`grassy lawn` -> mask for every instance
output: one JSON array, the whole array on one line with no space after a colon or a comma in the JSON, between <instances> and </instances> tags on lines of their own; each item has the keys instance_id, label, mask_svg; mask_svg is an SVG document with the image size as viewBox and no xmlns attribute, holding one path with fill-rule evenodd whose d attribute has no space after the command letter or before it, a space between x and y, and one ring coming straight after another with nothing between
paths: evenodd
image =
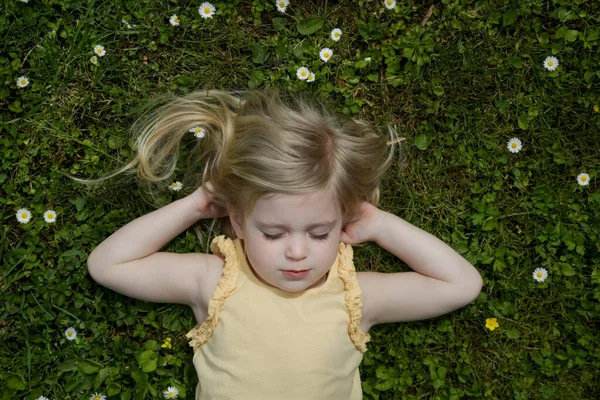
<instances>
[{"instance_id":1,"label":"grassy lawn","mask_svg":"<svg viewBox=\"0 0 600 400\"><path fill-rule=\"evenodd\" d=\"M237 90L277 86L327 99L333 110L373 122L382 133L391 123L403 138L402 149L384 181L380 207L441 238L472 263L483 275L484 286L477 300L460 310L432 320L374 326L361 369L364 399L600 399L600 198L598 178L600 170L600 3L592 0L480 0L400 1L389 10L382 1L292 1L282 13L273 1L215 1L213 18L202 18L198 9L202 1L95 0L6 0L0 14L0 206L2 222L0 249L0 399L87 399L96 392L117 400L161 398L168 387L177 387L181 399L193 399L197 379L185 333L196 324L189 306L141 302L97 285L88 274L86 260L92 249L127 222L192 192L191 186L177 193L166 188L173 181L185 181L184 162L153 204L131 175L121 175L93 192L63 174L93 179L129 161L134 153L128 130L149 101L165 94L181 95L199 89ZM359 271L399 272L411 269L373 242L355 249L355 265ZM163 251L208 252L191 228L172 241ZM315 74L312 83L296 77L300 66ZM181 148L182 161L196 139L191 135ZM514 153L507 148L511 138L519 138L522 148ZM15 214L26 208L32 217L23 224ZM537 268L544 268L548 276L541 282L532 276ZM326 62L318 56L324 47L334 53ZM555 57L559 67L545 68L547 57ZM92 63L97 44L106 52ZM65 336L70 326L77 332L74 341ZM335 27L343 32L337 41L330 36ZM208 231L211 221L199 221L200 229ZM46 210L54 210L55 220L45 217ZM171 15L178 15L179 25L170 24ZM491 317L498 323L495 329L488 328Z\"/></svg>"}]
</instances>

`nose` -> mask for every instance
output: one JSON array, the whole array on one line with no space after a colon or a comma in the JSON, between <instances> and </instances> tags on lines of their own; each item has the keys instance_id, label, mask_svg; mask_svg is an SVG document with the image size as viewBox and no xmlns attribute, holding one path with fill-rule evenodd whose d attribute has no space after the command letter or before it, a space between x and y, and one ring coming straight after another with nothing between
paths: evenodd
<instances>
[{"instance_id":1,"label":"nose","mask_svg":"<svg viewBox=\"0 0 600 400\"><path fill-rule=\"evenodd\" d=\"M307 257L308 249L306 238L291 235L286 245L286 257L290 259L297 260L301 260Z\"/></svg>"}]
</instances>

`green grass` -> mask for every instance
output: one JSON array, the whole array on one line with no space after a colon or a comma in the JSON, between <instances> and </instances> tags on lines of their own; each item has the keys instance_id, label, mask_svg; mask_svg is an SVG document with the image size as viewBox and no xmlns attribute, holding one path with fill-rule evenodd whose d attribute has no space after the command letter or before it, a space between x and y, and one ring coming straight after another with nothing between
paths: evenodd
<instances>
[{"instance_id":1,"label":"green grass","mask_svg":"<svg viewBox=\"0 0 600 400\"><path fill-rule=\"evenodd\" d=\"M483 1L399 2L395 10L387 10L381 1L293 2L282 15L272 2L214 2L218 14L206 21L197 14L200 2L31 0L28 4L10 0L0 13L0 154L0 204L3 226L0 244L0 399L27 398L83 399L98 391L114 399L159 398L169 385L180 389L179 398L193 398L197 380L184 334L196 324L191 310L185 306L147 303L124 297L96 284L87 273L86 259L92 249L121 226L154 209L129 176L110 181L109 191L94 194L63 176L63 172L93 179L131 159L128 130L146 101L164 93L183 94L200 88L242 89L281 85L295 92L307 91L328 99L335 110L374 122L381 131L392 122L404 138L403 149L384 180L380 207L441 238L476 266L485 280L479 299L464 308L432 320L374 326L361 370L365 399L598 399L600 286L600 196L598 190L600 113L593 110L600 102L600 4L582 0ZM354 248L358 271L404 272L410 268L373 243ZM172 241L164 251L206 251L191 229ZM307 36L298 32L297 21L324 16L324 26ZM294 72L302 65L317 73L315 83L299 82ZM102 44L107 52L96 67L89 62L95 44ZM29 224L19 224L14 213L23 206L33 213ZM524 142L522 151L512 154L505 147L512 136ZM553 73L543 68L543 60L552 54L561 61ZM547 268L549 275L543 284L531 279L535 267ZM332 47L334 56L326 64L317 57L321 47ZM42 216L47 208L58 212L57 223L47 225ZM590 174L590 185L581 187L575 179L581 171ZM64 331L72 325L79 332L76 341L65 340ZM499 327L492 332L485 327L487 317L498 319ZM26 88L17 88L16 79L24 74L31 81ZM337 43L328 34L338 26L344 33ZM189 194L165 192L163 202ZM175 13L182 23L175 28L168 20ZM172 337L172 349L160 348L166 337ZM432 16L420 26L432 4ZM126 19L134 26L128 30L120 19ZM144 357L158 362L153 369Z\"/></svg>"}]
</instances>

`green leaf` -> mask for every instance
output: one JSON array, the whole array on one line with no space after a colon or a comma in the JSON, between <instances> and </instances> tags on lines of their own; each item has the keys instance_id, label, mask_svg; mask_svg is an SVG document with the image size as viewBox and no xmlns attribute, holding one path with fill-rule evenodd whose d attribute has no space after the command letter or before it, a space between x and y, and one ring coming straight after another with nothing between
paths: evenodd
<instances>
[{"instance_id":1,"label":"green leaf","mask_svg":"<svg viewBox=\"0 0 600 400\"><path fill-rule=\"evenodd\" d=\"M493 229L497 226L497 220L495 219L488 219L490 220L486 220L483 225L483 230L485 231L489 231Z\"/></svg>"},{"instance_id":2,"label":"green leaf","mask_svg":"<svg viewBox=\"0 0 600 400\"><path fill-rule=\"evenodd\" d=\"M77 368L77 361L75 360L68 360L58 366L58 370L63 372L76 370Z\"/></svg>"},{"instance_id":3,"label":"green leaf","mask_svg":"<svg viewBox=\"0 0 600 400\"><path fill-rule=\"evenodd\" d=\"M559 53L562 49L562 45L561 45L557 43L552 45L552 54L555 55Z\"/></svg>"},{"instance_id":4,"label":"green leaf","mask_svg":"<svg viewBox=\"0 0 600 400\"><path fill-rule=\"evenodd\" d=\"M501 214L500 210L496 207L490 205L486 205L485 212L487 215L494 216L498 216Z\"/></svg>"},{"instance_id":5,"label":"green leaf","mask_svg":"<svg viewBox=\"0 0 600 400\"><path fill-rule=\"evenodd\" d=\"M281 31L285 30L286 21L285 18L277 17L273 17L272 19L272 23L275 30Z\"/></svg>"},{"instance_id":6,"label":"green leaf","mask_svg":"<svg viewBox=\"0 0 600 400\"><path fill-rule=\"evenodd\" d=\"M415 145L421 150L425 150L428 146L430 142L429 138L426 134L422 134L418 136L417 136L415 140Z\"/></svg>"},{"instance_id":7,"label":"green leaf","mask_svg":"<svg viewBox=\"0 0 600 400\"><path fill-rule=\"evenodd\" d=\"M253 43L252 46L252 59L254 63L258 64L262 64L266 61L267 57L267 53L264 47L262 46L258 43Z\"/></svg>"},{"instance_id":8,"label":"green leaf","mask_svg":"<svg viewBox=\"0 0 600 400\"><path fill-rule=\"evenodd\" d=\"M26 384L22 380L22 379L16 376L10 376L6 381L6 386L7 384L8 388L19 390L23 390L26 388Z\"/></svg>"},{"instance_id":9,"label":"green leaf","mask_svg":"<svg viewBox=\"0 0 600 400\"><path fill-rule=\"evenodd\" d=\"M518 126L522 129L527 129L528 127L528 122L529 122L528 118L526 114L521 114L518 119Z\"/></svg>"},{"instance_id":10,"label":"green leaf","mask_svg":"<svg viewBox=\"0 0 600 400\"><path fill-rule=\"evenodd\" d=\"M503 16L503 26L508 26L514 24L517 20L518 16L518 12L515 8L514 10L510 10L504 13Z\"/></svg>"},{"instance_id":11,"label":"green leaf","mask_svg":"<svg viewBox=\"0 0 600 400\"><path fill-rule=\"evenodd\" d=\"M157 354L152 350L148 350L141 353L139 357L139 363L142 368L142 372L151 372L157 369Z\"/></svg>"},{"instance_id":12,"label":"green leaf","mask_svg":"<svg viewBox=\"0 0 600 400\"><path fill-rule=\"evenodd\" d=\"M97 365L99 364L89 360L80 360L78 364L78 370L83 373L87 375L93 374L97 372L99 369Z\"/></svg>"},{"instance_id":13,"label":"green leaf","mask_svg":"<svg viewBox=\"0 0 600 400\"><path fill-rule=\"evenodd\" d=\"M297 23L297 28L300 33L304 35L309 35L318 31L323 26L324 22L324 17L312 17L301 21Z\"/></svg>"},{"instance_id":14,"label":"green leaf","mask_svg":"<svg viewBox=\"0 0 600 400\"><path fill-rule=\"evenodd\" d=\"M117 394L120 393L121 389L121 387L119 384L112 382L107 385L107 392L108 396L112 396Z\"/></svg>"},{"instance_id":15,"label":"green leaf","mask_svg":"<svg viewBox=\"0 0 600 400\"><path fill-rule=\"evenodd\" d=\"M507 337L511 339L516 339L520 337L520 335L518 331L514 328L509 328L505 330Z\"/></svg>"},{"instance_id":16,"label":"green leaf","mask_svg":"<svg viewBox=\"0 0 600 400\"><path fill-rule=\"evenodd\" d=\"M438 96L442 96L444 93L444 88L441 86L435 86L433 89L434 94Z\"/></svg>"},{"instance_id":17,"label":"green leaf","mask_svg":"<svg viewBox=\"0 0 600 400\"><path fill-rule=\"evenodd\" d=\"M573 42L576 41L579 33L577 30L568 30L565 35L565 39L569 42Z\"/></svg>"},{"instance_id":18,"label":"green leaf","mask_svg":"<svg viewBox=\"0 0 600 400\"><path fill-rule=\"evenodd\" d=\"M102 368L99 372L94 381L94 389L97 390L102 384L106 378L110 373L111 369L109 368Z\"/></svg>"},{"instance_id":19,"label":"green leaf","mask_svg":"<svg viewBox=\"0 0 600 400\"><path fill-rule=\"evenodd\" d=\"M111 149L117 149L123 146L126 140L124 139L126 138L115 136L110 136L108 140L108 144Z\"/></svg>"},{"instance_id":20,"label":"green leaf","mask_svg":"<svg viewBox=\"0 0 600 400\"><path fill-rule=\"evenodd\" d=\"M575 275L576 272L575 271L570 264L565 263L561 263L561 270L564 276L571 276Z\"/></svg>"},{"instance_id":21,"label":"green leaf","mask_svg":"<svg viewBox=\"0 0 600 400\"><path fill-rule=\"evenodd\" d=\"M510 58L509 56L509 61L510 65L514 67L519 69L522 68L522 61L517 57L515 57L511 56Z\"/></svg>"}]
</instances>

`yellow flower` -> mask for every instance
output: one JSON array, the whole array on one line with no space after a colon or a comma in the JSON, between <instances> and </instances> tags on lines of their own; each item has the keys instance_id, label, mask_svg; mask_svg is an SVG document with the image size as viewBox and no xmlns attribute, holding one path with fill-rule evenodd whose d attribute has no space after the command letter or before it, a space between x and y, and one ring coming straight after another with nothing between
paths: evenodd
<instances>
[{"instance_id":1,"label":"yellow flower","mask_svg":"<svg viewBox=\"0 0 600 400\"><path fill-rule=\"evenodd\" d=\"M594 105L593 110L594 108L594 112L598 112L600 111L600 107L598 105Z\"/></svg>"},{"instance_id":2,"label":"yellow flower","mask_svg":"<svg viewBox=\"0 0 600 400\"><path fill-rule=\"evenodd\" d=\"M489 318L487 319L486 320L486 328L490 329L492 331L499 326L498 322L497 322L496 318Z\"/></svg>"},{"instance_id":3,"label":"yellow flower","mask_svg":"<svg viewBox=\"0 0 600 400\"><path fill-rule=\"evenodd\" d=\"M172 348L171 342L171 338L168 337L162 345L161 347L164 348L170 348L168 349Z\"/></svg>"}]
</instances>

